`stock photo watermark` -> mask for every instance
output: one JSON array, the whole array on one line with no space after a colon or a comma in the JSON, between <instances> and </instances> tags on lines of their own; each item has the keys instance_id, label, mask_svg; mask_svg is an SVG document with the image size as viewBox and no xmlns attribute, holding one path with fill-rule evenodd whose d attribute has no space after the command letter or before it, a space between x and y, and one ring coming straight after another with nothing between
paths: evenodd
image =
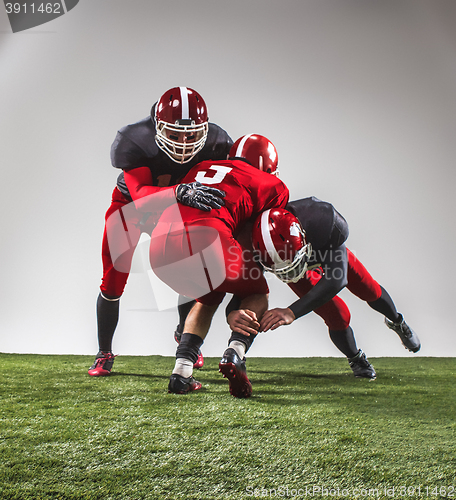
<instances>
[{"instance_id":1,"label":"stock photo watermark","mask_svg":"<svg viewBox=\"0 0 456 500\"><path fill-rule=\"evenodd\" d=\"M416 486L364 487L339 487L319 485L307 485L301 488L282 485L275 488L247 487L244 495L248 498L337 498L345 497L351 499L370 498L391 498L395 499L404 498L456 498L456 488L454 485L444 486L438 486L420 485Z\"/></svg>"},{"instance_id":2,"label":"stock photo watermark","mask_svg":"<svg viewBox=\"0 0 456 500\"><path fill-rule=\"evenodd\" d=\"M5 0L3 1L9 20L11 27L13 33L24 31L41 25L49 22L65 14L74 8L78 4L79 0L64 0L41 2L43 1L30 1L12 2Z\"/></svg>"}]
</instances>

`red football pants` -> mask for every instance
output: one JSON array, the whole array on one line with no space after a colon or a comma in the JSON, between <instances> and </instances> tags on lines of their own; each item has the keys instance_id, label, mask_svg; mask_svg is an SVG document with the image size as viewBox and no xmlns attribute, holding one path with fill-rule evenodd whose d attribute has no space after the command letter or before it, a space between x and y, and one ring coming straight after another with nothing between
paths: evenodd
<instances>
[{"instance_id":1,"label":"red football pants","mask_svg":"<svg viewBox=\"0 0 456 500\"><path fill-rule=\"evenodd\" d=\"M347 289L362 300L369 302L377 300L381 295L381 288L377 281L375 281L364 266L347 247L348 262ZM340 297L336 296L322 306L313 311L322 318L330 330L344 330L349 326L351 317L349 309L345 302ZM322 277L318 269L306 273L305 278L296 283L289 283L290 288L300 297L304 296Z\"/></svg>"},{"instance_id":2,"label":"red football pants","mask_svg":"<svg viewBox=\"0 0 456 500\"><path fill-rule=\"evenodd\" d=\"M226 293L236 294L241 299L254 294L267 294L269 290L262 271L255 262L251 251L241 246L225 223L219 219L209 217L187 222L179 221L178 206L167 209L177 211L173 222L159 222L152 233L150 251L150 262L155 274L178 293L193 298L206 305L214 305L220 303Z\"/></svg>"},{"instance_id":3,"label":"red football pants","mask_svg":"<svg viewBox=\"0 0 456 500\"><path fill-rule=\"evenodd\" d=\"M152 216L142 225L144 213L137 211L133 203L124 196L116 187L112 194L112 202L105 215L105 225L102 243L102 252L103 274L100 291L109 298L116 298L122 295L130 272L133 255L142 232L150 234L154 226L154 220Z\"/></svg>"}]
</instances>

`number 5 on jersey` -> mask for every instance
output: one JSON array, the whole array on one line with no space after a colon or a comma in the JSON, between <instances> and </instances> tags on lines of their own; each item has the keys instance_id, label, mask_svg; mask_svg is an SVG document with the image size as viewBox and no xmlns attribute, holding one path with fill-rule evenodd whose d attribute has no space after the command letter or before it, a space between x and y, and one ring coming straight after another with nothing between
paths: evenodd
<instances>
[{"instance_id":1,"label":"number 5 on jersey","mask_svg":"<svg viewBox=\"0 0 456 500\"><path fill-rule=\"evenodd\" d=\"M199 171L195 177L195 180L203 184L208 185L212 185L217 184L222 182L226 176L232 169L232 167L221 166L217 165L211 165L208 170L213 170L217 171L213 177L207 176L208 171Z\"/></svg>"}]
</instances>

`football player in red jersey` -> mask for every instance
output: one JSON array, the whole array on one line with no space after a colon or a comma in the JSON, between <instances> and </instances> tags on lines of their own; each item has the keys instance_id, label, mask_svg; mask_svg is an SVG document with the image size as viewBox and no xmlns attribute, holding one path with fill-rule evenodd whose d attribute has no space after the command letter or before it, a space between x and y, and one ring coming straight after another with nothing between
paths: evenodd
<instances>
[{"instance_id":1,"label":"football player in red jersey","mask_svg":"<svg viewBox=\"0 0 456 500\"><path fill-rule=\"evenodd\" d=\"M284 207L288 201L288 188L274 174L278 161L277 152L273 144L263 136L252 134L239 138L231 149L229 159L225 161L204 161L193 168L183 179L184 186L194 186L200 183L223 191L223 206L204 212L182 204L171 206L164 211L151 236L150 261L155 274L177 292L183 295L195 298L197 302L188 315L182 337L176 352L176 362L169 384L169 391L181 394L199 389L202 385L192 377L192 368L208 330L213 315L226 293L234 294L241 299L240 307L248 309L259 319L267 307L267 283L250 249L243 246L236 240L238 228L264 210L276 207ZM229 384L239 398L250 396L251 387L242 383L242 367L239 367L235 382ZM226 360L227 372L233 360ZM179 200L181 187L177 187L177 196Z\"/></svg>"},{"instance_id":2,"label":"football player in red jersey","mask_svg":"<svg viewBox=\"0 0 456 500\"><path fill-rule=\"evenodd\" d=\"M311 197L291 202L287 205L286 210L269 210L260 215L253 225L252 244L265 270L273 273L288 285L300 298L287 308L277 308L267 311L261 319L260 328L242 311L234 311L229 322L238 335L254 333L248 337L238 337L249 348L254 338L255 330L263 331L274 330L280 326L290 324L296 319L312 311L320 315L328 326L331 340L347 358L355 376L375 379L376 373L363 352L357 347L353 332L350 326L350 312L344 301L335 295L344 287L358 297L367 302L370 307L384 315L386 325L397 333L406 349L417 353L421 345L417 335L407 324L388 293L372 276L345 244L348 234L348 225L340 213L329 203Z\"/></svg>"},{"instance_id":3,"label":"football player in red jersey","mask_svg":"<svg viewBox=\"0 0 456 500\"><path fill-rule=\"evenodd\" d=\"M87 373L92 376L109 376L113 364L112 341L119 317L119 302L129 275L133 254L142 232L151 233L158 215L166 206L176 202L176 187L191 168L203 160L225 160L233 143L228 134L218 126L209 122L205 101L197 91L187 87L174 87L165 92L153 106L150 115L139 122L126 126L119 130L111 148L111 162L114 167L122 170L112 195L112 202L106 213L102 248L103 276L97 303L97 317L99 350L94 363ZM187 196L184 202L196 204L197 199L201 210L210 210L220 202L217 191L201 187L196 189L194 199ZM181 333L185 317L193 303L182 297L178 307L181 318L176 334ZM203 358L200 352L196 366L202 366Z\"/></svg>"}]
</instances>

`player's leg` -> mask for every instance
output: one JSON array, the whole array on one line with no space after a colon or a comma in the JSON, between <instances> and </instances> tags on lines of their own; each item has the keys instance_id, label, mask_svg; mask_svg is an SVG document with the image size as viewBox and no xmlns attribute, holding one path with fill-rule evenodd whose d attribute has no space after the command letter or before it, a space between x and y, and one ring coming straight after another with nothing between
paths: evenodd
<instances>
[{"instance_id":1,"label":"player's leg","mask_svg":"<svg viewBox=\"0 0 456 500\"><path fill-rule=\"evenodd\" d=\"M236 351L238 358L242 360L251 347L257 335L251 334L248 337L241 333L233 330L229 340L229 349ZM298 283L289 283L290 288L300 297L304 296L314 285L321 277L321 274L317 271L310 271L306 274L306 278L301 279ZM226 313L227 317L232 312L238 309L242 309L239 297L234 296L227 307Z\"/></svg>"},{"instance_id":2,"label":"player's leg","mask_svg":"<svg viewBox=\"0 0 456 500\"><path fill-rule=\"evenodd\" d=\"M247 375L245 354L251 346L256 335L246 336L236 332L231 332L228 348L224 352L219 365L219 370L229 381L229 386L230 392L234 397L243 398L251 397L252 391L252 385ZM239 308L253 312L259 321L268 308L268 298L267 294L253 294L242 299Z\"/></svg>"},{"instance_id":3,"label":"player's leg","mask_svg":"<svg viewBox=\"0 0 456 500\"><path fill-rule=\"evenodd\" d=\"M197 390L201 388L201 383L193 378L193 367L197 360L200 349L209 330L213 316L224 295L216 294L212 294L215 298L212 304L204 304L197 301L188 313L184 326L183 333L176 351L176 359L175 366L171 375L168 387L168 392L179 394L185 394Z\"/></svg>"},{"instance_id":4,"label":"player's leg","mask_svg":"<svg viewBox=\"0 0 456 500\"><path fill-rule=\"evenodd\" d=\"M178 318L179 322L174 333L174 337L177 343L179 343L182 334L184 329L185 322L191 309L192 309L196 302L194 299L191 299L182 295L179 295L178 300L178 307L177 305L178 313Z\"/></svg>"},{"instance_id":5,"label":"player's leg","mask_svg":"<svg viewBox=\"0 0 456 500\"><path fill-rule=\"evenodd\" d=\"M226 309L226 316L236 310L247 309L255 313L258 323L266 310L268 306L267 295L269 291L262 271L255 262L252 252L243 247L235 240L231 250L230 260L231 258L230 268L232 276L232 283L235 285L230 289L233 294L232 298ZM235 350L240 358L243 359L253 343L257 335L251 333L248 337L236 331L232 331L228 344L228 347ZM241 275L243 279L235 279ZM237 255L235 250L237 242Z\"/></svg>"},{"instance_id":6,"label":"player's leg","mask_svg":"<svg viewBox=\"0 0 456 500\"><path fill-rule=\"evenodd\" d=\"M119 298L111 298L104 296L100 293L97 299L96 307L97 317L97 327L98 343L99 349L94 362L87 372L91 376L105 376L110 374L111 372L115 356L112 351L112 339L118 322L119 312Z\"/></svg>"},{"instance_id":7,"label":"player's leg","mask_svg":"<svg viewBox=\"0 0 456 500\"><path fill-rule=\"evenodd\" d=\"M210 295L214 293L232 293L237 295L242 299L240 308L248 308L260 317L267 308L267 298L268 288L261 269L257 266L252 252L242 247L234 238L229 228L222 222L216 219L206 220L204 227L202 221L198 221L198 225L186 224L186 240L172 242L176 237L170 230L165 245L159 244L164 248L171 243L173 251L168 253L175 262L180 262L187 252L192 258L200 252L204 261L207 283L214 287ZM251 385L246 375L245 364L243 357L228 357L226 351L219 366L221 373L226 373L230 383L230 392L237 397L248 397L251 392ZM195 265L194 269L181 269L179 285L176 282L174 269L170 269L169 277L161 272L164 279L176 286L186 286L189 282L194 288L194 294L189 296L196 296L197 284L201 287L203 280L194 272L198 270ZM224 369L227 364L233 365L236 369L225 372ZM204 296L197 299L207 305ZM182 339L188 331L187 321ZM181 283L183 275L188 283ZM189 316L195 313L196 309L192 309ZM243 384L238 383L242 378ZM156 264L158 259L153 259ZM187 243L188 249L184 248ZM165 253L162 249L161 254Z\"/></svg>"},{"instance_id":8,"label":"player's leg","mask_svg":"<svg viewBox=\"0 0 456 500\"><path fill-rule=\"evenodd\" d=\"M183 332L186 319L190 311L195 304L196 301L182 295L179 295L178 304L178 310L179 322L174 332L174 338L177 343L179 343ZM197 361L195 362L193 366L196 369L201 369L204 365L204 358L201 350L199 350L198 357Z\"/></svg>"},{"instance_id":9,"label":"player's leg","mask_svg":"<svg viewBox=\"0 0 456 500\"><path fill-rule=\"evenodd\" d=\"M233 238L228 238L228 250L226 260L226 279L223 288L225 292L234 294L240 300L239 309L247 311L259 321L268 307L268 296L269 290L263 272L258 265L251 250L242 246ZM245 398L250 396L252 392L252 386L247 376L245 361L245 355L254 340L255 335L245 336L236 332L231 332L228 348L223 353L219 366L219 371L228 379L230 392L234 397Z\"/></svg>"},{"instance_id":10,"label":"player's leg","mask_svg":"<svg viewBox=\"0 0 456 500\"><path fill-rule=\"evenodd\" d=\"M367 358L364 352L358 348L354 334L350 324L351 315L347 305L340 297L336 296L333 299L314 311L318 315L324 320L329 330L329 335L333 343L347 358L349 365L353 372L355 377L372 379L376 379L376 373L374 368Z\"/></svg>"},{"instance_id":11,"label":"player's leg","mask_svg":"<svg viewBox=\"0 0 456 500\"><path fill-rule=\"evenodd\" d=\"M103 273L102 282L96 304L97 320L97 336L99 349L94 362L88 371L90 376L105 376L111 373L115 355L112 351L112 341L118 323L119 315L120 298L123 293L128 277L134 251L140 236L140 229L133 225L140 220L140 214L130 207L126 209L128 201L116 188L113 193L112 203L107 212L102 244L102 253Z\"/></svg>"},{"instance_id":12,"label":"player's leg","mask_svg":"<svg viewBox=\"0 0 456 500\"><path fill-rule=\"evenodd\" d=\"M208 219L195 222L189 221L184 224L176 224L167 228L157 225L158 232L152 236L150 253L151 265L157 276L179 293L196 298L205 306L213 305L211 295L216 294L235 293L240 295L243 299L249 295L268 292L267 284L261 271L254 261L252 254L251 262L244 262L244 250L233 237L231 231L223 222L216 219ZM177 359L186 359L186 369L177 367L173 379L180 377L187 379L192 370L189 362L193 359L196 348L201 346L202 342L196 333L199 321L204 325L204 307L194 306L187 317L177 354ZM183 393L196 389L191 384L176 388L176 382L171 379L169 391ZM251 276L251 267L256 267L256 279ZM192 321L197 312L196 321ZM222 298L215 303L220 303Z\"/></svg>"},{"instance_id":13,"label":"player's leg","mask_svg":"<svg viewBox=\"0 0 456 500\"><path fill-rule=\"evenodd\" d=\"M323 319L328 328L330 338L337 349L345 355L353 372L356 377L363 377L373 379L377 376L374 369L369 362L362 350L358 348L353 330L350 326L350 322L351 316L348 307L340 297L335 296L332 300L313 311ZM297 283L290 283L290 288L300 297L304 296L321 278L322 269L318 269L307 272L304 278Z\"/></svg>"},{"instance_id":14,"label":"player's leg","mask_svg":"<svg viewBox=\"0 0 456 500\"><path fill-rule=\"evenodd\" d=\"M418 352L421 346L419 338L416 334L405 321L402 314L398 312L394 303L391 297L388 293L370 274L364 266L349 249L347 249L348 259L348 283L347 287L352 293L368 303L369 306L385 316L385 322L387 326L398 334L405 348L412 352Z\"/></svg>"}]
</instances>

